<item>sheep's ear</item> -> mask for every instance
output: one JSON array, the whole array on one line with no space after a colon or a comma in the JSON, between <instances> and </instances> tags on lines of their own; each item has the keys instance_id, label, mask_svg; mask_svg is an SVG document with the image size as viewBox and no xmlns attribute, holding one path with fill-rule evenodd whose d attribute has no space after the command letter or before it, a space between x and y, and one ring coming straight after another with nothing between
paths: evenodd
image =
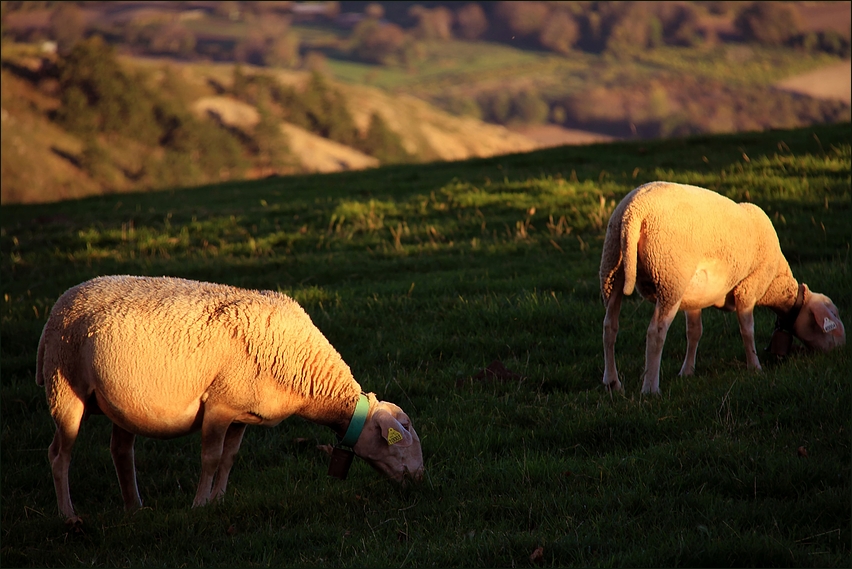
<instances>
[{"instance_id":1,"label":"sheep's ear","mask_svg":"<svg viewBox=\"0 0 852 569\"><path fill-rule=\"evenodd\" d=\"M389 445L396 445L400 447L407 447L412 444L413 438L406 428L395 418L388 412L384 410L378 410L375 414L374 418L381 432L382 437Z\"/></svg>"},{"instance_id":2,"label":"sheep's ear","mask_svg":"<svg viewBox=\"0 0 852 569\"><path fill-rule=\"evenodd\" d=\"M831 312L826 304L822 303L815 303L812 310L813 316L817 324L824 333L838 336L842 334L843 327L838 321L835 315Z\"/></svg>"}]
</instances>

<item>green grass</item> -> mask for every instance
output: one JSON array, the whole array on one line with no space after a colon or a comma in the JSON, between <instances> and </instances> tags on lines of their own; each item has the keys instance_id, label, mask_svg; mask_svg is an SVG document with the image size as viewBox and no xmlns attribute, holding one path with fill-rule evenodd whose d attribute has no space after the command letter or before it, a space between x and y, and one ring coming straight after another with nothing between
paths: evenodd
<instances>
[{"instance_id":1,"label":"green grass","mask_svg":"<svg viewBox=\"0 0 852 569\"><path fill-rule=\"evenodd\" d=\"M642 51L619 58L606 54L594 54L578 51L566 57L546 52L519 49L499 43L454 41L421 41L421 59L407 67L381 66L330 58L326 64L337 79L353 83L368 83L376 87L410 93L428 100L439 99L449 91L468 92L482 88L499 89L507 80L518 86L534 87L549 98L556 99L591 90L595 86L613 87L631 82L646 83L652 80L668 81L686 77L707 81L719 81L731 86L754 86L767 87L782 79L840 61L837 57L825 54L812 54L789 48L775 48L755 46L722 45L712 48L663 47Z\"/></svg>"},{"instance_id":2,"label":"green grass","mask_svg":"<svg viewBox=\"0 0 852 569\"><path fill-rule=\"evenodd\" d=\"M851 512L849 348L826 354L797 354L755 376L747 371L734 314L706 310L696 377L676 377L685 349L683 317L678 317L665 347L660 397L640 397L645 332L653 307L632 297L625 301L616 353L627 392L611 395L602 388L602 318L597 272L606 219L619 198L640 183L660 179L699 184L767 209L796 276L833 299L848 323L852 307L850 272L850 124L795 130L555 149L465 162L398 166L343 174L278 178L164 192L116 195L37 206L2 206L0 244L2 378L0 396L3 566L526 566L538 546L546 566L850 566ZM273 429L249 428L223 503L191 510L200 464L200 438L137 441L137 470L145 509L125 515L108 451L109 421L97 416L84 423L71 466L72 493L86 533L68 534L57 511L46 450L54 431L42 391L33 383L36 345L50 306L66 288L97 275L117 273L178 276L287 292L299 301L351 367L361 386L401 405L411 415L423 443L427 476L419 487L398 488L358 461L346 482L329 479L318 445L333 442L332 432L294 417ZM525 379L507 382L475 382L471 377L496 358ZM774 320L769 310L756 311L757 342L767 344Z\"/></svg>"}]
</instances>

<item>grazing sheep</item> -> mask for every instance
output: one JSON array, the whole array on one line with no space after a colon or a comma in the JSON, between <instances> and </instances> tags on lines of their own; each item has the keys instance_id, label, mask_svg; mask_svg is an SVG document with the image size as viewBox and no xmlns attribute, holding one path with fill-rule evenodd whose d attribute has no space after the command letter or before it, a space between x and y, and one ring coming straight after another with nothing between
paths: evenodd
<instances>
[{"instance_id":1,"label":"grazing sheep","mask_svg":"<svg viewBox=\"0 0 852 569\"><path fill-rule=\"evenodd\" d=\"M57 301L43 330L38 349L36 383L44 386L56 430L49 452L59 509L70 523L79 523L70 499L68 473L72 448L83 420L91 413L103 413L114 423L110 447L125 506L131 508L142 506L136 483L133 444L136 435L169 439L202 430L202 473L193 504L194 508L224 495L231 467L248 423L272 426L294 414L334 429L359 456L395 481L422 477L423 465L420 441L406 414L393 403L378 401L373 394L363 395L348 366L294 300L278 292L242 290L234 287L174 278L110 276L96 278L69 289ZM363 424L363 431L350 436L349 424Z\"/></svg>"},{"instance_id":2,"label":"grazing sheep","mask_svg":"<svg viewBox=\"0 0 852 569\"><path fill-rule=\"evenodd\" d=\"M609 220L600 268L601 292L606 305L603 333L605 364L603 383L611 389L621 390L615 362L614 347L618 330L618 318L623 295L631 295L635 287L643 297L656 305L647 333L646 360L642 393L659 393L659 375L662 350L668 329L678 310L686 312L687 348L680 376L694 373L697 345L702 332L701 309L711 306L736 312L749 367L760 371L754 340L753 310L756 305L767 306L777 312L779 327L796 336L808 347L825 351L845 344L845 330L834 305L828 297L810 291L806 285L797 283L783 254L771 222L761 208L749 203L738 204L716 193L699 187L663 182L653 182L634 189L617 206Z\"/></svg>"}]
</instances>

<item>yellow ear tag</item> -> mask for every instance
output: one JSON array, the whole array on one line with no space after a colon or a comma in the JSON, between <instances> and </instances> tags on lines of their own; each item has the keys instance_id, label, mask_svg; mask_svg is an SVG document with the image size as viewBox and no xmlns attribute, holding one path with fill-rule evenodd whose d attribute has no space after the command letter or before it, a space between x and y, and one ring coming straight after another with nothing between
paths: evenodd
<instances>
[{"instance_id":1,"label":"yellow ear tag","mask_svg":"<svg viewBox=\"0 0 852 569\"><path fill-rule=\"evenodd\" d=\"M391 427L388 430L387 440L389 445L393 445L403 440L402 434L398 431Z\"/></svg>"}]
</instances>

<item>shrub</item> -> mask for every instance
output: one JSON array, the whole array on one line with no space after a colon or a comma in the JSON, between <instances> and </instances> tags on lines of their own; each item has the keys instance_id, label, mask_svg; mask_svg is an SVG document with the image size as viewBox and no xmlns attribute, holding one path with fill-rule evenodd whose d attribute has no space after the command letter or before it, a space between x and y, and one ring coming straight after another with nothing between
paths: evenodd
<instances>
[{"instance_id":1,"label":"shrub","mask_svg":"<svg viewBox=\"0 0 852 569\"><path fill-rule=\"evenodd\" d=\"M358 149L378 159L381 163L386 164L406 162L412 158L405 149L398 134L390 129L379 113L372 113L369 126L364 138L357 145Z\"/></svg>"},{"instance_id":2,"label":"shrub","mask_svg":"<svg viewBox=\"0 0 852 569\"><path fill-rule=\"evenodd\" d=\"M381 23L376 19L368 18L359 23L354 29L349 40L349 53L355 58L369 63L388 64L398 63L403 59L402 52L406 43L406 34L397 24Z\"/></svg>"},{"instance_id":3,"label":"shrub","mask_svg":"<svg viewBox=\"0 0 852 569\"><path fill-rule=\"evenodd\" d=\"M75 45L59 64L59 81L61 104L55 115L58 122L71 131L80 134L95 132L126 134L147 143L156 140L156 131L150 126L151 102L123 72L116 61L113 49L97 35Z\"/></svg>"},{"instance_id":4,"label":"shrub","mask_svg":"<svg viewBox=\"0 0 852 569\"><path fill-rule=\"evenodd\" d=\"M529 90L524 90L514 96L512 103L512 118L520 122L530 124L536 124L544 122L547 118L549 113L549 106L535 91Z\"/></svg>"},{"instance_id":5,"label":"shrub","mask_svg":"<svg viewBox=\"0 0 852 569\"><path fill-rule=\"evenodd\" d=\"M415 18L418 22L413 31L414 36L421 39L432 39L447 40L452 38L453 13L447 7L439 6L431 10L420 5L416 4L409 9L409 15Z\"/></svg>"},{"instance_id":6,"label":"shrub","mask_svg":"<svg viewBox=\"0 0 852 569\"><path fill-rule=\"evenodd\" d=\"M50 17L50 25L52 36L56 41L59 52L63 54L68 53L72 46L82 39L85 31L85 21L82 13L78 7L73 3L69 2L62 2L53 12Z\"/></svg>"},{"instance_id":7,"label":"shrub","mask_svg":"<svg viewBox=\"0 0 852 569\"><path fill-rule=\"evenodd\" d=\"M456 22L459 35L463 38L469 40L474 40L478 39L484 34L488 27L488 20L481 6L476 3L470 3L457 10L456 15Z\"/></svg>"},{"instance_id":8,"label":"shrub","mask_svg":"<svg viewBox=\"0 0 852 569\"><path fill-rule=\"evenodd\" d=\"M229 175L242 173L246 166L242 147L234 136L209 121L196 119L181 104L175 91L181 91L181 87L173 84L176 78L167 71L160 93L156 94L141 87L138 81L126 75L117 62L112 48L96 36L75 45L58 64L60 105L53 118L68 130L83 137L84 148L79 164L95 178L108 183L121 171L111 165L110 155L100 145L98 137L129 139L148 147L162 147L162 152L150 152L143 170L144 183L156 185L181 185L219 179L222 171L227 170Z\"/></svg>"},{"instance_id":9,"label":"shrub","mask_svg":"<svg viewBox=\"0 0 852 569\"><path fill-rule=\"evenodd\" d=\"M571 15L561 9L554 13L543 27L539 36L539 41L543 47L561 54L568 55L579 38L579 26Z\"/></svg>"},{"instance_id":10,"label":"shrub","mask_svg":"<svg viewBox=\"0 0 852 569\"><path fill-rule=\"evenodd\" d=\"M766 2L755 2L739 14L735 21L735 27L747 41L753 41L768 45L781 45L799 33L800 27L798 13L793 5L783 2L770 1Z\"/></svg>"}]
</instances>

